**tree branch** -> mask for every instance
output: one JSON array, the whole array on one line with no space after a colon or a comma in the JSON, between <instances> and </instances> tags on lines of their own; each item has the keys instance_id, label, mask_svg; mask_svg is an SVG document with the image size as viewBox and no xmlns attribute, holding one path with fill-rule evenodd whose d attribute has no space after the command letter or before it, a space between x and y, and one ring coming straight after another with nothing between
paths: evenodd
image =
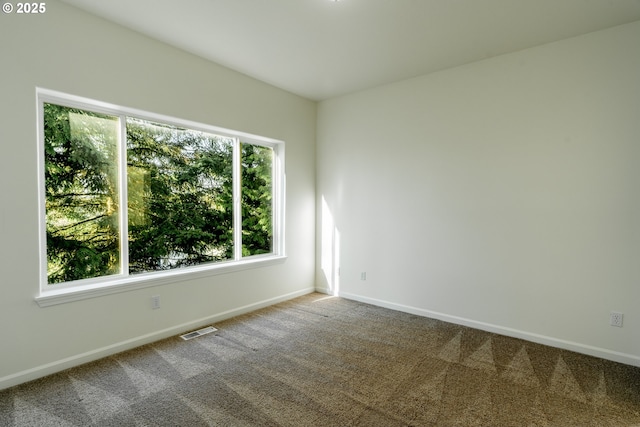
<instances>
[{"instance_id":1,"label":"tree branch","mask_svg":"<svg viewBox=\"0 0 640 427\"><path fill-rule=\"evenodd\" d=\"M108 216L107 214L103 214L95 217L84 220L81 221L64 227L60 227L59 230L67 230L69 229L85 223L93 221Z\"/></svg>"}]
</instances>

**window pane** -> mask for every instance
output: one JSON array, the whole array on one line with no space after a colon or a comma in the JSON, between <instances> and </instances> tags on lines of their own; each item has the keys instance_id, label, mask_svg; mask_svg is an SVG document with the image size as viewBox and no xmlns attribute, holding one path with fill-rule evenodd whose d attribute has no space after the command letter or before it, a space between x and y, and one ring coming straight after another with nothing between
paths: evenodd
<instances>
[{"instance_id":1,"label":"window pane","mask_svg":"<svg viewBox=\"0 0 640 427\"><path fill-rule=\"evenodd\" d=\"M44 103L44 131L47 257L47 275L49 284L96 277L120 273L119 215L118 210L119 191L118 176L118 146L119 118L52 104Z\"/></svg>"},{"instance_id":2,"label":"window pane","mask_svg":"<svg viewBox=\"0 0 640 427\"><path fill-rule=\"evenodd\" d=\"M129 273L136 273L170 269L229 259L233 259L232 163L233 157L233 139L192 130L127 117L127 140L129 256Z\"/></svg>"},{"instance_id":3,"label":"window pane","mask_svg":"<svg viewBox=\"0 0 640 427\"><path fill-rule=\"evenodd\" d=\"M273 252L272 205L272 182L273 148L241 143L242 169L241 197L242 203L242 256L248 256Z\"/></svg>"}]
</instances>

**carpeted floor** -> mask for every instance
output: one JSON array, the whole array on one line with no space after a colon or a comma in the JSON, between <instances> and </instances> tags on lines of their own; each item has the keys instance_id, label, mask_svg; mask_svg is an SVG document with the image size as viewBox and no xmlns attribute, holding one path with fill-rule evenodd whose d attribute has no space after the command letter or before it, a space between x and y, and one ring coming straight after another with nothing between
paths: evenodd
<instances>
[{"instance_id":1,"label":"carpeted floor","mask_svg":"<svg viewBox=\"0 0 640 427\"><path fill-rule=\"evenodd\" d=\"M343 299L312 294L214 325L220 330L188 341L171 338L0 392L0 426L364 426L640 426L640 369L519 340Z\"/></svg>"}]
</instances>

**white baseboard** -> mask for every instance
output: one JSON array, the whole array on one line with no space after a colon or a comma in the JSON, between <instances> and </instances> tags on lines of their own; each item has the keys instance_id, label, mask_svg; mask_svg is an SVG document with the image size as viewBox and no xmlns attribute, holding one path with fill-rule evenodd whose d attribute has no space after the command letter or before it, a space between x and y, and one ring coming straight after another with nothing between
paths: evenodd
<instances>
[{"instance_id":1,"label":"white baseboard","mask_svg":"<svg viewBox=\"0 0 640 427\"><path fill-rule=\"evenodd\" d=\"M338 296L349 299L424 317L432 318L489 332L521 339L528 341L592 356L625 364L640 367L640 357L630 354L623 353L570 341L491 324L419 308L371 298L349 293L340 292ZM324 292L320 289L316 288L316 292Z\"/></svg>"},{"instance_id":2,"label":"white baseboard","mask_svg":"<svg viewBox=\"0 0 640 427\"><path fill-rule=\"evenodd\" d=\"M321 293L329 295L331 294L331 292L330 288L326 287L317 287L316 285L315 290L315 292Z\"/></svg>"},{"instance_id":3,"label":"white baseboard","mask_svg":"<svg viewBox=\"0 0 640 427\"><path fill-rule=\"evenodd\" d=\"M314 292L315 288L307 288L302 290L261 301L229 310L210 316L151 333L63 359L59 360L0 378L0 390L30 381L115 354L195 329L206 325L224 320L304 295Z\"/></svg>"}]
</instances>

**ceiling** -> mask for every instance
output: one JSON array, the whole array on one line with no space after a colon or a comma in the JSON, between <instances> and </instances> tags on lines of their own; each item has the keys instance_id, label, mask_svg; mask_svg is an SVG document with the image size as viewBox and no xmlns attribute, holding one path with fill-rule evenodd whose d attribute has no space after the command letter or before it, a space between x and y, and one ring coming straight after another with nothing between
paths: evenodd
<instances>
[{"instance_id":1,"label":"ceiling","mask_svg":"<svg viewBox=\"0 0 640 427\"><path fill-rule=\"evenodd\" d=\"M179 48L283 89L313 100L322 100L352 92L587 33L634 21L640 20L640 0L339 0L188 0L61 0L67 3Z\"/></svg>"}]
</instances>

